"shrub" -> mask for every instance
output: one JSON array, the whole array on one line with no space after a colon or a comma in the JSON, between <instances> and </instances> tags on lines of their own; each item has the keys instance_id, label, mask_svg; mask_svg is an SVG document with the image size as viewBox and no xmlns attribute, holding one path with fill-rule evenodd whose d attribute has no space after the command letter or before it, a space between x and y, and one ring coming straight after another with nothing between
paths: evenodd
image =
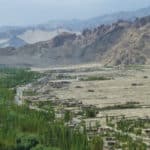
<instances>
[{"instance_id":1,"label":"shrub","mask_svg":"<svg viewBox=\"0 0 150 150\"><path fill-rule=\"evenodd\" d=\"M102 76L89 76L91 77L83 78L82 77L81 81L91 81L104 80L111 80L111 78Z\"/></svg>"},{"instance_id":2,"label":"shrub","mask_svg":"<svg viewBox=\"0 0 150 150\"><path fill-rule=\"evenodd\" d=\"M98 113L97 109L93 108L88 108L85 110L86 116L86 117L91 118L95 118L97 113Z\"/></svg>"},{"instance_id":3,"label":"shrub","mask_svg":"<svg viewBox=\"0 0 150 150\"><path fill-rule=\"evenodd\" d=\"M101 137L97 136L98 137L95 137L92 139L91 150L103 150L103 139L102 141Z\"/></svg>"},{"instance_id":4,"label":"shrub","mask_svg":"<svg viewBox=\"0 0 150 150\"><path fill-rule=\"evenodd\" d=\"M29 150L34 147L39 143L37 137L35 136L29 135L31 136L27 136L23 135L25 136L18 137L16 141L16 150Z\"/></svg>"}]
</instances>

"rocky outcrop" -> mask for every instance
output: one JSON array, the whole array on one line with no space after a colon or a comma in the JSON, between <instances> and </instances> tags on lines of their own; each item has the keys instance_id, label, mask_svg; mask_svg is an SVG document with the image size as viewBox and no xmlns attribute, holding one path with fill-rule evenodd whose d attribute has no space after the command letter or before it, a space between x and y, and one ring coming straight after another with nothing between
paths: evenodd
<instances>
[{"instance_id":1,"label":"rocky outcrop","mask_svg":"<svg viewBox=\"0 0 150 150\"><path fill-rule=\"evenodd\" d=\"M62 34L55 37L51 40L51 46L54 47L58 47L64 45L64 43L68 41L72 41L76 39L76 34L72 34L66 32L62 33Z\"/></svg>"}]
</instances>

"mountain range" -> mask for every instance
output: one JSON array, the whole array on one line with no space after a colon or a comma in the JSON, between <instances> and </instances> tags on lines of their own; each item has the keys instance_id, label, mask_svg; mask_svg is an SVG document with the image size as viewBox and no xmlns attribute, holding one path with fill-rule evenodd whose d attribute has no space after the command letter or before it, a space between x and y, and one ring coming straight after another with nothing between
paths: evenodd
<instances>
[{"instance_id":1,"label":"mountain range","mask_svg":"<svg viewBox=\"0 0 150 150\"><path fill-rule=\"evenodd\" d=\"M150 62L150 16L145 16L147 17L138 18L133 21L126 21L120 20L110 25L108 24L99 26L91 29L87 29L83 30L81 34L79 34L68 32L64 32L54 37L50 40L27 45L17 48L11 48L13 47L5 48L0 48L0 64L3 65L24 66L29 67L44 67L53 66L70 65L88 63L98 63L109 66L112 65L118 65L141 64L149 64Z\"/></svg>"},{"instance_id":2,"label":"mountain range","mask_svg":"<svg viewBox=\"0 0 150 150\"><path fill-rule=\"evenodd\" d=\"M87 28L91 29L99 26L103 24L108 25L109 25L119 20L133 21L138 17L142 17L150 15L150 6L146 8L140 9L135 11L127 12L119 12L88 19L86 20L76 20L78 19L70 20L60 20L50 21L46 23L34 26L26 27L8 26L0 27L0 46L1 48L8 47L19 47L23 46L27 44L33 44L38 42L50 40L56 36L62 34L60 33L66 32L80 34L83 30Z\"/></svg>"}]
</instances>

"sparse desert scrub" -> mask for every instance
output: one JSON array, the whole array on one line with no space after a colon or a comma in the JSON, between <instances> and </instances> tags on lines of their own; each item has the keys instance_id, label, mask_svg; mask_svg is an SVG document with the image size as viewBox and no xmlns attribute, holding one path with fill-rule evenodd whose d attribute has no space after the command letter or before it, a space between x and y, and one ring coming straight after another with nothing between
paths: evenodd
<instances>
[{"instance_id":1,"label":"sparse desert scrub","mask_svg":"<svg viewBox=\"0 0 150 150\"><path fill-rule=\"evenodd\" d=\"M79 80L84 81L91 81L104 80L111 80L113 78L101 76L90 76L86 78L82 78Z\"/></svg>"},{"instance_id":2,"label":"sparse desert scrub","mask_svg":"<svg viewBox=\"0 0 150 150\"><path fill-rule=\"evenodd\" d=\"M131 109L136 108L134 109L139 108L141 108L141 105L140 107L139 102L127 102L124 104L120 104L112 106L110 106L104 107L99 109L102 110L110 110L123 109Z\"/></svg>"}]
</instances>

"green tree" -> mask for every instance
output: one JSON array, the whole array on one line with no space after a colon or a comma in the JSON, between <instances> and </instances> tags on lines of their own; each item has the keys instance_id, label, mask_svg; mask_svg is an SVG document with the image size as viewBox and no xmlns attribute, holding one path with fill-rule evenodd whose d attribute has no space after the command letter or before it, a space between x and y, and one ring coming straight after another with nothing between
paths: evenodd
<instances>
[{"instance_id":1,"label":"green tree","mask_svg":"<svg viewBox=\"0 0 150 150\"><path fill-rule=\"evenodd\" d=\"M67 122L70 121L72 119L72 115L70 111L65 111L64 119L66 123Z\"/></svg>"}]
</instances>

